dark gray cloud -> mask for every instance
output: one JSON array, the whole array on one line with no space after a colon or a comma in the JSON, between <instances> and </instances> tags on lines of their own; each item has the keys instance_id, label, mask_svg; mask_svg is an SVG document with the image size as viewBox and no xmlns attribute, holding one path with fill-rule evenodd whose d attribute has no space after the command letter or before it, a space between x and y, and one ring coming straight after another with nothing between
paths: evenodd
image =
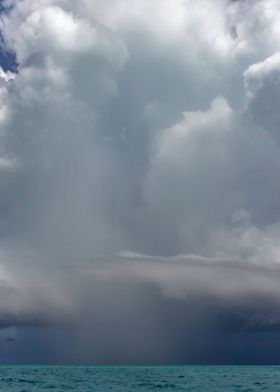
<instances>
[{"instance_id":1,"label":"dark gray cloud","mask_svg":"<svg viewBox=\"0 0 280 392\"><path fill-rule=\"evenodd\" d=\"M279 28L280 8L276 0L229 2L225 0L186 2L166 0L138 1L110 1L8 0L9 11L1 15L1 29L6 52L15 53L18 64L18 73L1 70L0 95L0 276L1 280L0 323L3 339L11 334L24 357L40 362L38 357L29 354L24 345L34 336L38 345L48 345L46 361L91 363L142 362L242 362L267 359L269 348L263 340L263 351L254 348L254 336L273 336L279 332L278 301L280 210L279 196L280 164L278 125L279 71ZM14 362L19 354L15 347L12 352L5 357ZM240 338L251 354L246 354L240 348ZM271 362L277 359L276 351L272 351Z\"/></svg>"}]
</instances>

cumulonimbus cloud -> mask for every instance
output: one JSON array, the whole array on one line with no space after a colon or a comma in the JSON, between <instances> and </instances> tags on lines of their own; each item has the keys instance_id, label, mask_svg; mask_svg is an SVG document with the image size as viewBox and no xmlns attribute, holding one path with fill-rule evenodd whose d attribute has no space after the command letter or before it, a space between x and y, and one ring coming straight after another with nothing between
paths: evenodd
<instances>
[{"instance_id":1,"label":"cumulonimbus cloud","mask_svg":"<svg viewBox=\"0 0 280 392\"><path fill-rule=\"evenodd\" d=\"M280 295L277 287L280 225L279 179L280 168L279 137L279 29L280 7L276 0L262 0L255 2L217 0L207 3L203 1L110 1L8 0L0 22L4 49L17 56L17 71L0 71L0 233L3 274L3 293L9 290L14 293L9 301L5 293L0 305L0 326L65 324L75 326L96 348L96 358L118 359L118 350L110 350L104 341L122 342L124 358L160 358L160 350L169 330L179 334L182 322L192 336L205 324L209 330L262 331L279 329L278 302ZM132 324L141 339L157 343L145 351L129 334ZM177 347L175 341L165 345L164 358L176 358ZM174 317L174 326L167 324L168 315ZM118 333L110 331L109 325L119 326ZM147 321L143 327L139 314ZM99 346L98 335L104 345ZM94 328L96 337L89 333Z\"/></svg>"}]
</instances>

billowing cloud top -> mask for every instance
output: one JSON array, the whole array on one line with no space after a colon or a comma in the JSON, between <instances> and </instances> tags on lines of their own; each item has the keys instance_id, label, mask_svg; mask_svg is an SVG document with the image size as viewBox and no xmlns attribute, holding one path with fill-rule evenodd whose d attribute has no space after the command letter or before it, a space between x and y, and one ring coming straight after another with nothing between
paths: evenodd
<instances>
[{"instance_id":1,"label":"billowing cloud top","mask_svg":"<svg viewBox=\"0 0 280 392\"><path fill-rule=\"evenodd\" d=\"M217 361L227 358L225 353L207 354L198 342L202 335L220 348L227 334L256 333L279 330L280 222L280 118L278 104L280 96L280 6L277 0L240 1L218 0L209 1L153 0L6 0L1 15L2 52L14 55L18 66L0 70L0 288L0 327L18 327L15 334L29 327L41 327L49 340L53 325L63 332L50 355L58 361L103 362L173 362L202 360Z\"/></svg>"}]
</instances>

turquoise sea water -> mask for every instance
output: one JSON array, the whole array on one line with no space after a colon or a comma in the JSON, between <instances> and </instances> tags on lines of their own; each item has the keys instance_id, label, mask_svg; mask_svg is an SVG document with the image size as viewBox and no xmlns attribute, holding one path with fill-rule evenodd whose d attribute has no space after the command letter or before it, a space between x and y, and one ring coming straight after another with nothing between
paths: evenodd
<instances>
[{"instance_id":1,"label":"turquoise sea water","mask_svg":"<svg viewBox=\"0 0 280 392\"><path fill-rule=\"evenodd\" d=\"M162 367L0 367L0 391L23 392L52 391L103 392L112 391L121 392L144 391L191 391L200 392L237 391L241 392L258 391L280 391L280 366L169 366Z\"/></svg>"}]
</instances>

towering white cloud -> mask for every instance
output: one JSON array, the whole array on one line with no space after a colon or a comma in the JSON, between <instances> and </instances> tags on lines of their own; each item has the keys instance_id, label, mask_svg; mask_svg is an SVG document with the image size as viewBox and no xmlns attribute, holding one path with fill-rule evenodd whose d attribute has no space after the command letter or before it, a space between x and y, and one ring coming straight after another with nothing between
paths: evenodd
<instances>
[{"instance_id":1,"label":"towering white cloud","mask_svg":"<svg viewBox=\"0 0 280 392\"><path fill-rule=\"evenodd\" d=\"M168 332L180 331L182 321L191 337L204 324L213 332L220 324L226 329L224 318L238 320L240 330L275 328L279 325L277 302L280 293L277 287L280 225L279 178L280 168L279 129L279 29L280 7L276 0L244 1L215 0L211 1L137 0L81 0L77 2L66 0L6 1L7 11L1 15L0 25L6 50L16 53L18 73L0 71L0 239L3 298L11 298L0 303L0 320L1 325L39 325L53 323L75 324L80 338L89 340L96 349L96 358L118 360L118 341L125 347L123 359L159 358ZM146 350L129 333L133 325L137 337L155 343ZM164 347L164 358L179 351L174 341ZM166 321L165 312L175 318L173 327ZM182 316L182 307L188 308L187 315ZM86 352L84 358L89 361L91 353ZM186 343L192 352L190 338Z\"/></svg>"}]
</instances>

